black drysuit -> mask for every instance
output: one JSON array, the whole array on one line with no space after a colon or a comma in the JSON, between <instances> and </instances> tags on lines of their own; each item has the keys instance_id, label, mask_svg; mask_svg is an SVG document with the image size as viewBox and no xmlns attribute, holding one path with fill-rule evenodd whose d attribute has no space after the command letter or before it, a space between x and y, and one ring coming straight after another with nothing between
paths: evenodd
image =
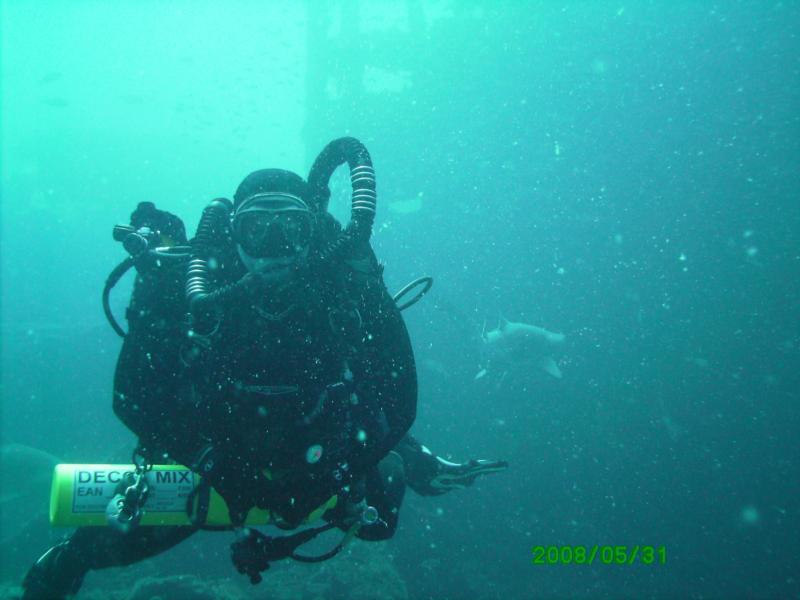
<instances>
[{"instance_id":1,"label":"black drysuit","mask_svg":"<svg viewBox=\"0 0 800 600\"><path fill-rule=\"evenodd\" d=\"M253 286L246 298L224 308L209 337L191 336L184 324L186 309L183 297L183 264L142 265L128 312L129 330L119 357L114 384L114 411L139 438L145 456L154 463L170 460L192 467L211 449L216 464L210 481L230 505L245 514L254 505L275 511L288 526L294 526L334 494L361 489L368 504L378 509L380 523L358 530L363 539L384 539L393 535L405 486L402 460L398 456L412 445L402 441L415 418L417 397L416 371L410 341L399 310L386 290L378 263L370 251L364 259L304 268L287 284L272 288ZM81 528L73 536L69 543L86 569L125 565L159 553L191 535L196 527L140 527L124 536L108 528ZM335 523L346 514L342 503L324 517ZM233 266L225 276L234 280L245 274Z\"/></svg>"}]
</instances>

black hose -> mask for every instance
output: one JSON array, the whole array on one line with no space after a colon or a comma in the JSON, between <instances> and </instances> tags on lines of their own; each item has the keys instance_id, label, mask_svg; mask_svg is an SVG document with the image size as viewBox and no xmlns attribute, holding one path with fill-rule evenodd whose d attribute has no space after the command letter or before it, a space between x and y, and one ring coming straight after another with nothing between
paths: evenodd
<instances>
[{"instance_id":1,"label":"black hose","mask_svg":"<svg viewBox=\"0 0 800 600\"><path fill-rule=\"evenodd\" d=\"M327 552L321 555L313 556L291 553L291 558L299 562L308 563L319 563L330 559L337 555L344 547L349 537L349 533L347 533L342 540L337 545ZM314 529L314 536L309 537L310 540L317 535L334 527L334 523L329 523L324 526Z\"/></svg>"},{"instance_id":2,"label":"black hose","mask_svg":"<svg viewBox=\"0 0 800 600\"><path fill-rule=\"evenodd\" d=\"M375 174L369 153L364 145L353 137L343 137L330 142L318 155L309 173L308 182L312 195L311 200L315 211L326 211L330 197L329 181L332 174L338 167L345 163L349 166L352 190L350 222L338 238L320 253L322 259L326 260L348 247L369 241L375 219L377 198Z\"/></svg>"},{"instance_id":3,"label":"black hose","mask_svg":"<svg viewBox=\"0 0 800 600\"><path fill-rule=\"evenodd\" d=\"M332 174L341 164L348 163L350 170L352 193L350 222L342 233L326 247L320 250L319 259L326 261L346 249L369 241L374 223L377 199L375 177L371 159L367 149L356 138L346 137L331 141L317 157L309 173L308 183L311 190L311 202L315 211L325 211L330 197L329 181ZM220 304L231 299L234 295L245 291L251 281L246 277L237 282L214 290L211 285L208 264L212 245L230 225L230 216L233 207L231 201L224 198L216 198L204 209L192 246L187 272L186 296L190 311L195 320L206 320L217 312Z\"/></svg>"},{"instance_id":4,"label":"black hose","mask_svg":"<svg viewBox=\"0 0 800 600\"><path fill-rule=\"evenodd\" d=\"M216 303L230 292L237 284L228 285L216 290L212 290L211 286L208 263L211 256L211 249L213 244L228 227L232 205L230 200L223 198L218 198L209 203L202 213L195 238L191 242L191 251L188 265L185 292L190 311L195 318L202 319L213 313Z\"/></svg>"},{"instance_id":5,"label":"black hose","mask_svg":"<svg viewBox=\"0 0 800 600\"><path fill-rule=\"evenodd\" d=\"M398 309L402 311L417 303L431 288L433 284L433 278L429 276L423 276L409 283L393 296L393 301L398 305ZM413 298L401 304L399 302L404 296L414 288L424 283L423 289L416 294Z\"/></svg>"},{"instance_id":6,"label":"black hose","mask_svg":"<svg viewBox=\"0 0 800 600\"><path fill-rule=\"evenodd\" d=\"M114 330L120 337L125 338L126 334L114 317L110 307L110 293L112 289L124 275L134 264L134 258L128 257L114 268L107 278L106 282L103 289L102 298L103 309L106 317L109 323Z\"/></svg>"}]
</instances>

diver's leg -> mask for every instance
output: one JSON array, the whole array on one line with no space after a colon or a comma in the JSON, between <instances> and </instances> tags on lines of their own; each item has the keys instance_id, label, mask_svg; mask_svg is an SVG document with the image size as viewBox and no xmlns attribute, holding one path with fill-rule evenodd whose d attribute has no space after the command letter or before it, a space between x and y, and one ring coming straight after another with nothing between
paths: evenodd
<instances>
[{"instance_id":1,"label":"diver's leg","mask_svg":"<svg viewBox=\"0 0 800 600\"><path fill-rule=\"evenodd\" d=\"M461 489L471 485L478 476L505 470L508 466L507 461L492 461L481 459L474 459L464 463L454 463L433 454L428 448L421 444L411 434L407 434L394 449L402 458L405 468L406 481L411 489L422 496L431 496L443 494L454 489Z\"/></svg>"},{"instance_id":2,"label":"diver's leg","mask_svg":"<svg viewBox=\"0 0 800 600\"><path fill-rule=\"evenodd\" d=\"M119 532L108 527L86 527L77 529L69 539L49 549L30 569L23 582L24 600L56 600L77 593L88 570L128 565L158 554L178 544L196 531L194 526L177 527L140 527L126 534Z\"/></svg>"}]
</instances>

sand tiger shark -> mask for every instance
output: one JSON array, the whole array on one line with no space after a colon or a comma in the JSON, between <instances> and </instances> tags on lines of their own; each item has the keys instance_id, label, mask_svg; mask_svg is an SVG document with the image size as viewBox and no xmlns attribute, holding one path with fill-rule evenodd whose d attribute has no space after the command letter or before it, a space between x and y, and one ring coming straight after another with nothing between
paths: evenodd
<instances>
[{"instance_id":1,"label":"sand tiger shark","mask_svg":"<svg viewBox=\"0 0 800 600\"><path fill-rule=\"evenodd\" d=\"M502 317L496 329L486 331L482 334L485 359L488 365L475 376L476 381L486 375L490 369L505 371L523 369L536 369L541 370L556 378L561 378L562 374L552 355L565 340L564 334L551 332L543 328L520 322L512 322Z\"/></svg>"}]
</instances>

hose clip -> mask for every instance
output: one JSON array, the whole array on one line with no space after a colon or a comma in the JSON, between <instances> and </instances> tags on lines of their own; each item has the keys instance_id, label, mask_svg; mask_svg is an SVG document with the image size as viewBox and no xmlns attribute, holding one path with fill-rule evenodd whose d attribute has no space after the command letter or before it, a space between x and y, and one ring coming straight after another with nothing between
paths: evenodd
<instances>
[{"instance_id":1,"label":"hose clip","mask_svg":"<svg viewBox=\"0 0 800 600\"><path fill-rule=\"evenodd\" d=\"M152 469L152 464L148 463L143 454L143 450L140 445L133 453L134 472L127 474L124 480L117 489L117 492L106 507L106 518L110 527L123 534L127 534L138 526L144 513L144 508L149 492L149 485L145 474Z\"/></svg>"},{"instance_id":2,"label":"hose clip","mask_svg":"<svg viewBox=\"0 0 800 600\"><path fill-rule=\"evenodd\" d=\"M144 506L146 502L149 490L149 486L146 480L146 471L138 470L131 476L132 482L124 490L114 496L107 506L106 511L107 522L112 528L125 535L138 526L144 513Z\"/></svg>"}]
</instances>

